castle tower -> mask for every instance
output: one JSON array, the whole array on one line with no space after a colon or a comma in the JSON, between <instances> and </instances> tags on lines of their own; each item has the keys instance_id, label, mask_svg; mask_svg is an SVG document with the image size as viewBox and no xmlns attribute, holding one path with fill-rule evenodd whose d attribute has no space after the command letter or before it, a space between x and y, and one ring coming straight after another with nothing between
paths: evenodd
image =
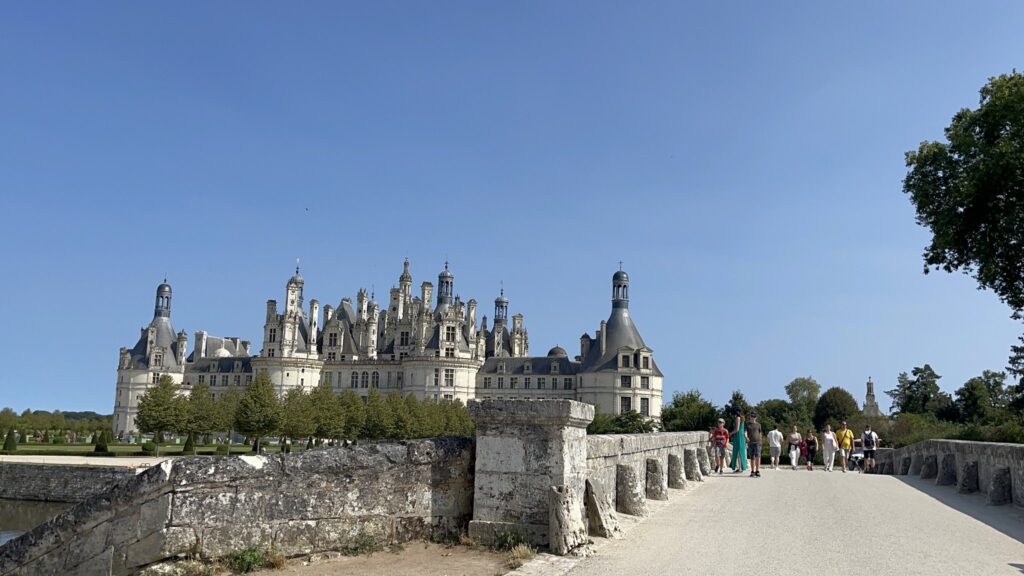
<instances>
[{"instance_id":1,"label":"castle tower","mask_svg":"<svg viewBox=\"0 0 1024 576\"><path fill-rule=\"evenodd\" d=\"M874 385L870 376L866 384L867 391L863 411L863 415L871 417L879 417L883 415L876 401L874 390Z\"/></svg>"},{"instance_id":2,"label":"castle tower","mask_svg":"<svg viewBox=\"0 0 1024 576\"><path fill-rule=\"evenodd\" d=\"M446 261L444 270L439 273L438 280L437 307L440 308L451 304L453 295L453 285L454 277L448 268L448 264Z\"/></svg>"},{"instance_id":3,"label":"castle tower","mask_svg":"<svg viewBox=\"0 0 1024 576\"><path fill-rule=\"evenodd\" d=\"M156 299L154 311L154 318L162 317L170 319L172 290L166 279L158 286L156 294Z\"/></svg>"},{"instance_id":4,"label":"castle tower","mask_svg":"<svg viewBox=\"0 0 1024 576\"><path fill-rule=\"evenodd\" d=\"M499 297L495 298L495 304L494 321L495 331L498 331L499 326L503 326L507 323L509 300L505 295L502 287Z\"/></svg>"}]
</instances>

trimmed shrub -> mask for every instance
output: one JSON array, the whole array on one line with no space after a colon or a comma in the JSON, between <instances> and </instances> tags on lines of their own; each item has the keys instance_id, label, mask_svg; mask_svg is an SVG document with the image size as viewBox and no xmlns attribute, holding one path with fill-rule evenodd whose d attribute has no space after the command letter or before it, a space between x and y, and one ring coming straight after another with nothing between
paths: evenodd
<instances>
[{"instance_id":1,"label":"trimmed shrub","mask_svg":"<svg viewBox=\"0 0 1024 576\"><path fill-rule=\"evenodd\" d=\"M4 442L3 449L6 452L13 452L17 450L17 443L15 431L13 425L8 431Z\"/></svg>"}]
</instances>

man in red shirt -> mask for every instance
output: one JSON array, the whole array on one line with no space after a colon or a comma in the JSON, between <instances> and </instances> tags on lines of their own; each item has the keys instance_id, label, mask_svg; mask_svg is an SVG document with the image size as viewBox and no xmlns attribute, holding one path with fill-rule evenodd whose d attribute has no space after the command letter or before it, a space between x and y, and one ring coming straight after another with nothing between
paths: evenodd
<instances>
[{"instance_id":1,"label":"man in red shirt","mask_svg":"<svg viewBox=\"0 0 1024 576\"><path fill-rule=\"evenodd\" d=\"M710 434L709 443L713 449L715 456L716 469L720 475L723 473L724 462L726 454L726 447L729 441L730 436L729 432L725 427L725 423L724 419L719 418L717 427L712 430Z\"/></svg>"}]
</instances>

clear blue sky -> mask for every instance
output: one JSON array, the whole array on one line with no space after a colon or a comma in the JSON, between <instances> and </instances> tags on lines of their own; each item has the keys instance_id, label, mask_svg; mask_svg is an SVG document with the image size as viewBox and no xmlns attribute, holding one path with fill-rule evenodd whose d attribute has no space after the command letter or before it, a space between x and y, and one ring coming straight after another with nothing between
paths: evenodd
<instances>
[{"instance_id":1,"label":"clear blue sky","mask_svg":"<svg viewBox=\"0 0 1024 576\"><path fill-rule=\"evenodd\" d=\"M812 375L825 387L842 385L862 401L867 376L891 389L899 372L929 362L950 391L984 369L1001 369L1020 329L997 298L963 275L922 274L921 252L928 240L901 188L905 152L925 139L938 139L956 109L977 104L977 91L989 77L1024 65L1024 4L1017 2L876 2L837 6L832 3L528 2L78 3L0 3L0 255L1 269L0 407L112 411L118 347L133 345L152 313L155 287L166 273L174 289L174 328L250 338L258 351L266 298L280 298L297 256L302 256L307 296L331 304L374 284L381 300L410 256L415 282L432 280L449 258L460 295L481 301L488 316L502 280L514 312L524 313L534 354L558 344L578 351L578 338L610 313L610 278L620 259L631 276L632 315L666 375L666 394L695 387L719 404L737 387L752 401L783 396L783 386L796 376Z\"/></svg>"}]
</instances>

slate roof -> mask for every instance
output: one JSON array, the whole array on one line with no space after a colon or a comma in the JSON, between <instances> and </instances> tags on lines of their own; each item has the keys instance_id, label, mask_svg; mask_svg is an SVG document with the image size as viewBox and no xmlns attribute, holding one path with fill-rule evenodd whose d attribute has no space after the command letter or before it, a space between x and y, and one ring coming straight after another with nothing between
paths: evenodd
<instances>
[{"instance_id":1,"label":"slate roof","mask_svg":"<svg viewBox=\"0 0 1024 576\"><path fill-rule=\"evenodd\" d=\"M177 351L178 345L177 336L173 329L169 317L156 316L148 327L155 327L154 347L163 347L165 351L162 366L168 368L180 367L177 361ZM147 355L148 331L144 330L136 344L130 351L133 368L148 368L149 360Z\"/></svg>"},{"instance_id":2,"label":"slate roof","mask_svg":"<svg viewBox=\"0 0 1024 576\"><path fill-rule=\"evenodd\" d=\"M566 357L491 357L486 360L480 370L481 373L490 374L499 374L498 367L500 363L505 363L505 370L502 375L553 376L571 376L580 372L580 363L571 361ZM558 371L552 373L551 368L552 362L557 363ZM524 367L529 364L532 370L528 373Z\"/></svg>"}]
</instances>

